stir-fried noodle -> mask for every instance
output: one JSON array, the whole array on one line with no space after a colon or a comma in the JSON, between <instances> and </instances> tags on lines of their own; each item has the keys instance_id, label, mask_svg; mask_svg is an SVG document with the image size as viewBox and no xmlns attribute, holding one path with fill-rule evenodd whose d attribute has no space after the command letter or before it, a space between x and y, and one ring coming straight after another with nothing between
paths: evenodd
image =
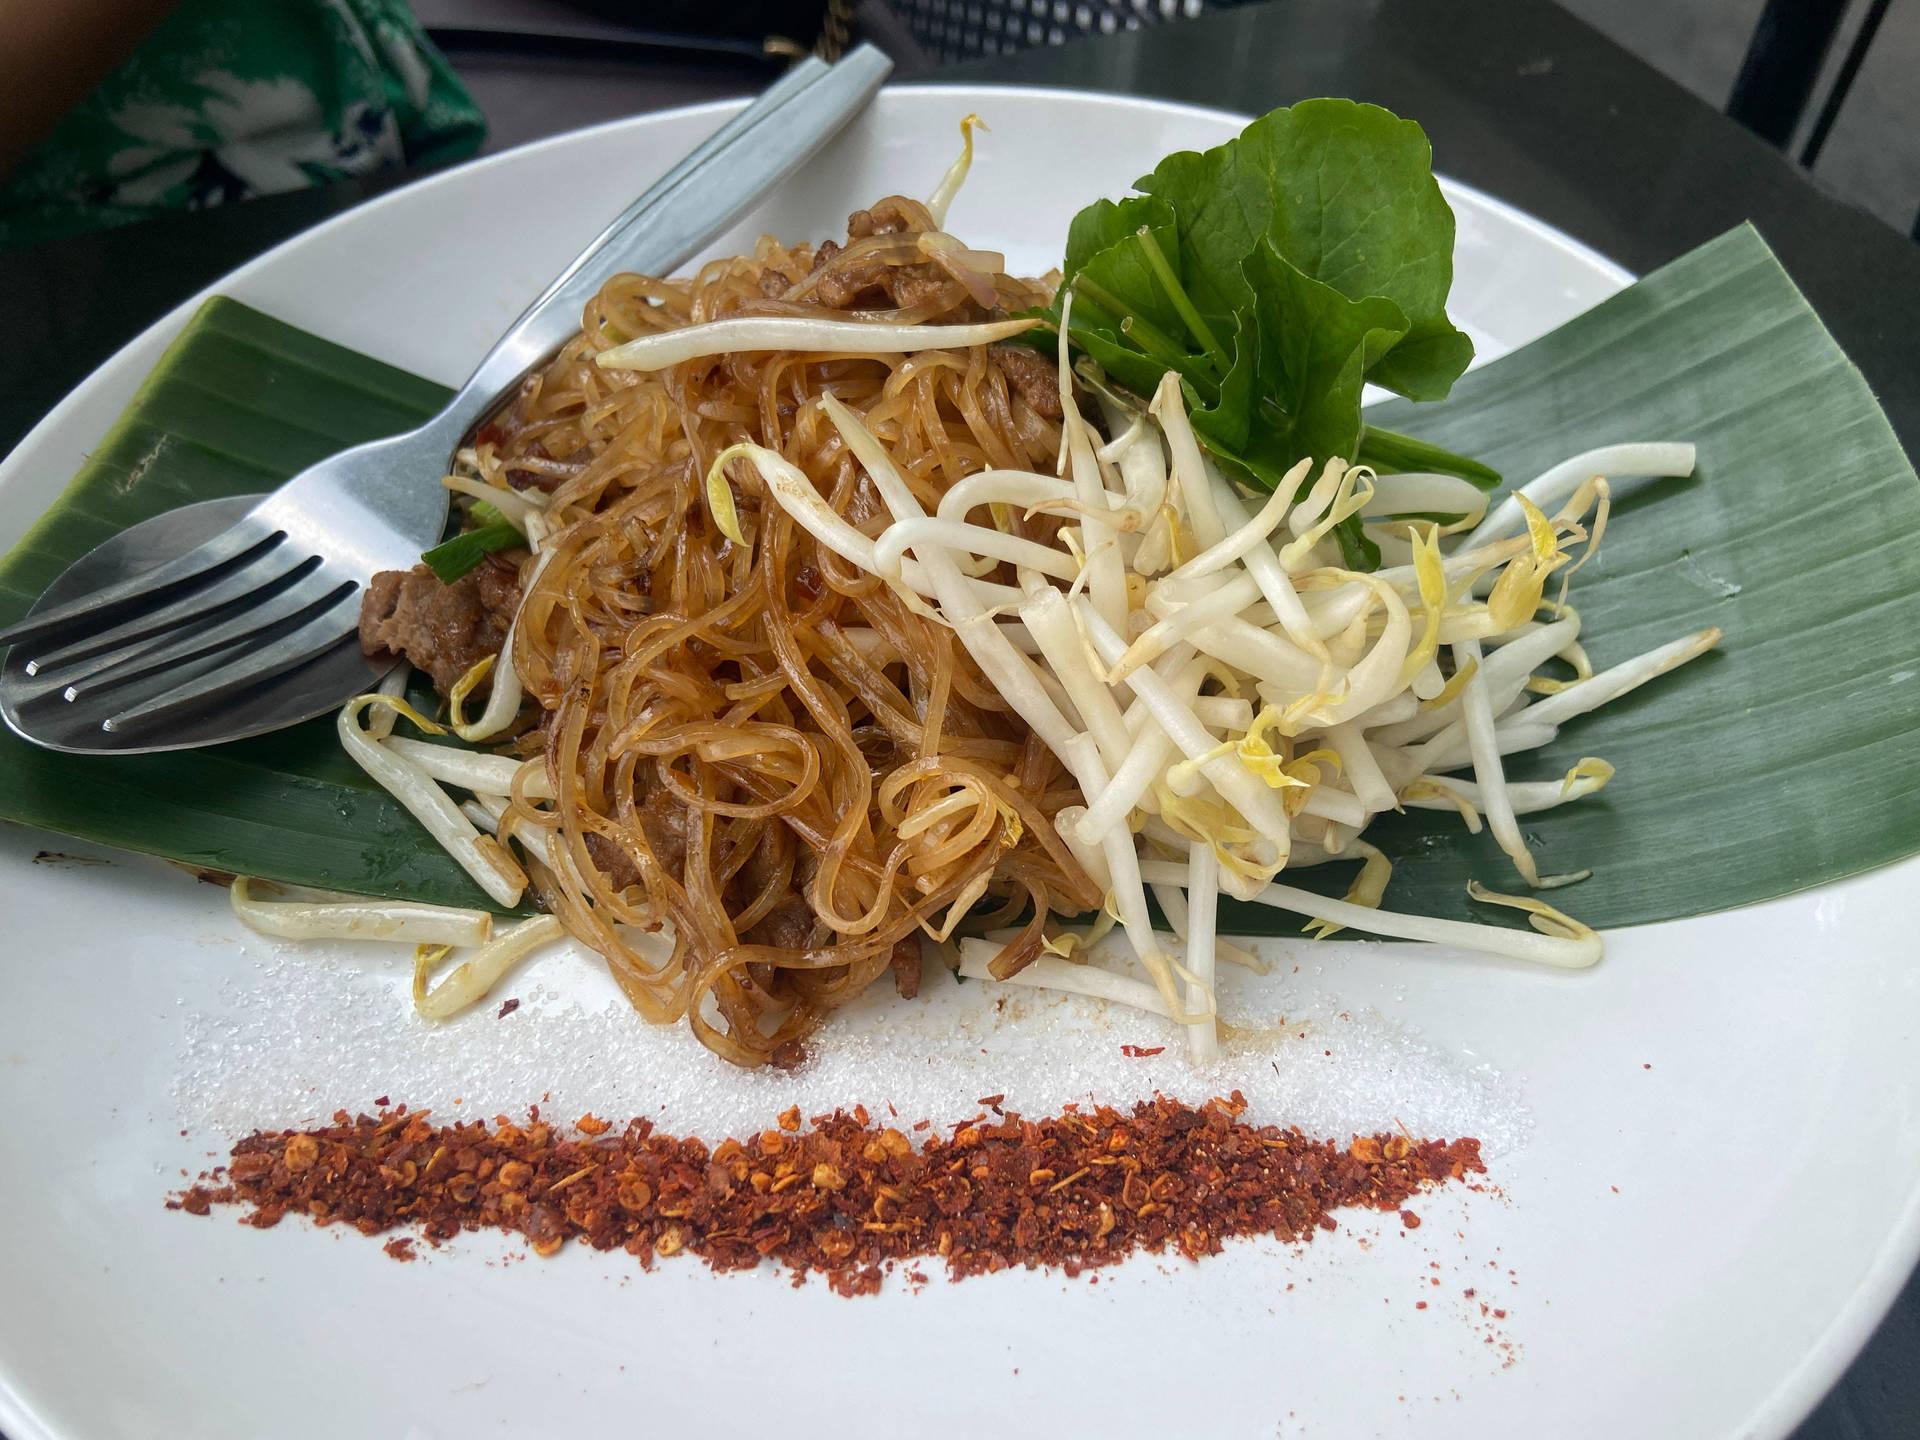
<instances>
[{"instance_id":1,"label":"stir-fried noodle","mask_svg":"<svg viewBox=\"0 0 1920 1440\"><path fill-rule=\"evenodd\" d=\"M655 1022L687 1017L705 1044L744 1065L778 1056L818 1015L855 997L895 961L916 966L921 931L942 939L983 896L1001 898L998 924L1028 912L1025 950L1037 950L1044 916L1096 907L1102 896L1055 831L1053 816L1082 798L1058 761L996 693L952 633L903 591L849 566L767 501L751 465L735 463L733 503L745 544L722 535L702 502L709 466L729 447L748 440L791 460L854 528L878 535L887 509L820 405L828 390L864 420L930 511L953 483L984 468L1050 468L1060 431L1024 396L986 346L899 354L732 353L644 374L596 366L596 353L645 334L730 316L811 316L900 323L969 323L1047 301L1048 290L972 267L998 259L920 241L938 229L916 202L892 200L856 218L846 248L761 244L754 255L713 262L688 281L619 276L589 306L583 332L535 379L475 457L484 480L517 472L553 485L540 563L515 623L513 660L522 684L542 707L551 799L514 795L502 831L547 836L534 883L570 932L604 956L634 1006ZM1058 520L1008 516L1009 531L1050 541ZM670 924L670 955L636 939Z\"/></svg>"},{"instance_id":2,"label":"stir-fried noodle","mask_svg":"<svg viewBox=\"0 0 1920 1440\"><path fill-rule=\"evenodd\" d=\"M1492 511L1476 486L1444 474L1378 474L1341 456L1302 458L1254 512L1201 446L1173 371L1148 400L1054 354L1009 341L1053 287L1007 277L1002 259L943 234L930 207L896 197L851 217L847 246L761 246L679 281L619 276L588 306L581 331L480 434L448 481L501 543L528 542L523 561L495 555L472 595L512 593L476 659L428 658L460 738L505 746L491 755L391 735L396 713L434 730L389 684L341 712L341 742L502 905L532 890L550 915L494 935L478 911L426 918L400 906L234 897L242 919L278 933L449 935L479 945L435 987L427 979L452 943L420 944L415 1004L430 1019L456 1014L561 928L602 955L636 1009L656 1023L686 1019L706 1046L740 1065L797 1060L808 1028L891 970L903 996L917 988L923 935L964 975L1090 994L1182 1024L1195 1059L1217 1056L1215 960L1259 963L1217 937L1222 896L1295 911L1324 937L1347 926L1571 968L1599 959L1600 936L1537 897L1470 887L1475 900L1524 913L1529 930L1383 909L1391 862L1361 836L1375 815L1408 805L1449 809L1495 838L1531 892L1584 877L1541 874L1516 818L1594 794L1613 770L1588 756L1558 781L1508 781L1502 756L1550 744L1562 724L1704 653L1720 633L1699 630L1596 673L1565 589L1605 533L1612 476L1689 473L1691 445L1625 443L1583 453L1537 477ZM426 571L377 579L367 601L377 644L409 578L429 616L455 593ZM1283 884L1282 872L1339 860L1363 862L1343 900ZM1354 519L1387 562L1372 573L1349 569L1331 532ZM1115 929L1146 979L1087 961ZM1063 931L1054 918L1092 911L1091 927ZM511 737L531 696L539 724ZM1174 935L1154 929L1150 891Z\"/></svg>"}]
</instances>

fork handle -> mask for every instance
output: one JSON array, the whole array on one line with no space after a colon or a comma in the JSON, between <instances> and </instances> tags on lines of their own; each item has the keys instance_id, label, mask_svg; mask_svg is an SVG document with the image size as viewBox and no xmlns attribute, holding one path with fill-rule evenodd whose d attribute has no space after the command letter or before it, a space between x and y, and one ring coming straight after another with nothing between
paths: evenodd
<instances>
[{"instance_id":1,"label":"fork handle","mask_svg":"<svg viewBox=\"0 0 1920 1440\"><path fill-rule=\"evenodd\" d=\"M281 532L297 554L333 554L343 535L362 537L356 554L335 556L363 575L407 565L439 534L447 513L448 493L436 483L410 483L443 472L457 444L513 390L527 371L557 350L579 327L583 308L609 277L626 269L669 274L746 213L785 176L805 162L865 106L892 70L888 58L863 44L834 67L806 61L727 123L623 212L505 333L445 409L417 429L353 448L354 464L342 467L337 456L297 476L258 504L243 523L182 555L93 593L37 612L0 632L0 648L109 622L144 603L176 596Z\"/></svg>"},{"instance_id":2,"label":"fork handle","mask_svg":"<svg viewBox=\"0 0 1920 1440\"><path fill-rule=\"evenodd\" d=\"M862 44L831 68L812 58L796 67L634 202L506 331L443 411L425 426L444 439L447 454L512 392L527 371L547 358L580 328L583 309L609 277L626 271L668 275L753 208L779 180L806 162L866 106L891 72L892 62L872 45Z\"/></svg>"}]
</instances>

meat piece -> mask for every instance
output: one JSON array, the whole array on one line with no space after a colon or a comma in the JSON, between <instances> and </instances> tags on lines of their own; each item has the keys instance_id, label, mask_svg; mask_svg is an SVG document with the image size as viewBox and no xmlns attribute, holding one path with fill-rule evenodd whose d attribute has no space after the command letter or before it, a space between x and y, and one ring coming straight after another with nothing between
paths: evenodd
<instances>
[{"instance_id":1,"label":"meat piece","mask_svg":"<svg viewBox=\"0 0 1920 1440\"><path fill-rule=\"evenodd\" d=\"M907 936L895 944L889 961L897 994L903 999L911 999L917 996L921 978L921 948L919 935L915 933Z\"/></svg>"},{"instance_id":2,"label":"meat piece","mask_svg":"<svg viewBox=\"0 0 1920 1440\"><path fill-rule=\"evenodd\" d=\"M561 482L584 470L587 460L553 456L540 439L534 439L515 451L516 440L532 422L530 405L539 388L540 376L531 375L522 381L512 401L481 426L474 436L475 445L491 445L505 463L504 477L516 490L537 489L550 494Z\"/></svg>"},{"instance_id":3,"label":"meat piece","mask_svg":"<svg viewBox=\"0 0 1920 1440\"><path fill-rule=\"evenodd\" d=\"M931 301L947 290L959 290L959 283L940 266L924 261L889 264L883 255L856 257L850 262L841 261L842 247L829 240L817 252L812 270L823 273L814 292L821 304L835 309L905 309ZM853 212L848 221L849 241L866 239L876 235L921 233L935 228L923 205L900 197L888 197L870 209Z\"/></svg>"},{"instance_id":4,"label":"meat piece","mask_svg":"<svg viewBox=\"0 0 1920 1440\"><path fill-rule=\"evenodd\" d=\"M425 567L416 567L416 572L394 570L378 572L371 578L364 596L359 628L363 650L371 656L389 648L379 636L382 628L399 607L401 593L412 572L417 573Z\"/></svg>"},{"instance_id":5,"label":"meat piece","mask_svg":"<svg viewBox=\"0 0 1920 1440\"><path fill-rule=\"evenodd\" d=\"M814 292L822 305L836 309L854 308L862 296L871 295L877 296L886 295L880 284L891 268L881 256L859 257L822 276Z\"/></svg>"},{"instance_id":6,"label":"meat piece","mask_svg":"<svg viewBox=\"0 0 1920 1440\"><path fill-rule=\"evenodd\" d=\"M493 552L463 580L472 580L477 587L480 604L492 621L499 625L503 637L522 601L520 574L522 563L530 557L526 550L515 548Z\"/></svg>"},{"instance_id":7,"label":"meat piece","mask_svg":"<svg viewBox=\"0 0 1920 1440\"><path fill-rule=\"evenodd\" d=\"M768 1062L772 1067L785 1071L796 1070L806 1062L808 1053L803 1042L797 1039L789 1039L776 1046L769 1056Z\"/></svg>"},{"instance_id":8,"label":"meat piece","mask_svg":"<svg viewBox=\"0 0 1920 1440\"><path fill-rule=\"evenodd\" d=\"M849 240L866 238L876 234L899 233L932 229L931 218L924 206L900 196L892 196L883 199L870 208L851 212L848 222Z\"/></svg>"},{"instance_id":9,"label":"meat piece","mask_svg":"<svg viewBox=\"0 0 1920 1440\"><path fill-rule=\"evenodd\" d=\"M519 490L536 489L550 494L564 481L579 473L586 467L587 461L553 457L539 439L528 443L515 459L532 462L533 468L508 461L503 474L510 485Z\"/></svg>"},{"instance_id":10,"label":"meat piece","mask_svg":"<svg viewBox=\"0 0 1920 1440\"><path fill-rule=\"evenodd\" d=\"M1012 389L1036 414L1057 422L1065 416L1058 385L1058 365L1030 347L1012 344L996 344L990 347L990 354Z\"/></svg>"},{"instance_id":11,"label":"meat piece","mask_svg":"<svg viewBox=\"0 0 1920 1440\"><path fill-rule=\"evenodd\" d=\"M662 869L677 880L684 871L686 843L682 828L684 807L649 772L640 780L641 794L636 807L645 844ZM590 857L617 892L642 881L642 874L625 847L596 832L589 831L585 841Z\"/></svg>"},{"instance_id":12,"label":"meat piece","mask_svg":"<svg viewBox=\"0 0 1920 1440\"><path fill-rule=\"evenodd\" d=\"M498 449L505 447L527 425L529 403L540 385L537 375L527 375L519 383L510 402L504 407L496 411L474 434L475 445L491 445Z\"/></svg>"},{"instance_id":13,"label":"meat piece","mask_svg":"<svg viewBox=\"0 0 1920 1440\"><path fill-rule=\"evenodd\" d=\"M815 918L809 905L800 894L790 894L775 903L770 911L740 937L744 943L791 950L804 950L811 944L815 926Z\"/></svg>"},{"instance_id":14,"label":"meat piece","mask_svg":"<svg viewBox=\"0 0 1920 1440\"><path fill-rule=\"evenodd\" d=\"M888 289L896 309L910 309L935 299L944 292L961 288L958 282L944 269L930 263L895 267Z\"/></svg>"},{"instance_id":15,"label":"meat piece","mask_svg":"<svg viewBox=\"0 0 1920 1440\"><path fill-rule=\"evenodd\" d=\"M642 792L638 808L642 829L647 845L662 868L675 878L682 875L685 861L686 841L683 826L684 807L655 777L649 776L641 782Z\"/></svg>"},{"instance_id":16,"label":"meat piece","mask_svg":"<svg viewBox=\"0 0 1920 1440\"><path fill-rule=\"evenodd\" d=\"M482 658L499 653L521 598L518 569L528 552L515 548L490 555L476 569L451 585L444 585L425 565L375 574L364 596L358 632L366 654L397 653L428 673L443 695Z\"/></svg>"},{"instance_id":17,"label":"meat piece","mask_svg":"<svg viewBox=\"0 0 1920 1440\"><path fill-rule=\"evenodd\" d=\"M882 256L868 255L842 264L840 268L823 275L814 291L822 305L837 309L901 309L919 305L950 288L957 292L961 289L948 273L930 262L891 264Z\"/></svg>"},{"instance_id":18,"label":"meat piece","mask_svg":"<svg viewBox=\"0 0 1920 1440\"><path fill-rule=\"evenodd\" d=\"M591 858L616 893L640 882L640 872L624 848L596 832L588 832L585 837L585 844Z\"/></svg>"}]
</instances>

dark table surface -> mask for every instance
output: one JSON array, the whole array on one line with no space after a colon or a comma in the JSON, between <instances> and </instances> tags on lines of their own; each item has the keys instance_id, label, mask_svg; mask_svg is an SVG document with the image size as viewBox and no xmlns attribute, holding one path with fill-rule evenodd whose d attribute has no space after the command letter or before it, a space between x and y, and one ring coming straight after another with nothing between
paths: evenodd
<instances>
[{"instance_id":1,"label":"dark table surface","mask_svg":"<svg viewBox=\"0 0 1920 1440\"><path fill-rule=\"evenodd\" d=\"M976 62L940 76L1129 92L1254 113L1304 97L1331 93L1380 103L1419 120L1434 143L1436 168L1529 211L1637 272L1655 267L1744 220L1753 220L1878 394L1910 455L1920 446L1920 247L1873 217L1823 193L1781 156L1571 16L1542 0L1282 0L1192 21ZM0 448L7 449L100 361L174 304L281 239L412 177L400 176L261 200L0 255ZM1794 1440L1879 1440L1920 1435L1920 1280L1912 1281L1850 1372L1800 1429ZM690 93L742 93L750 82L741 74L663 63L656 76L634 71L637 108L680 102ZM566 115L565 76L552 77L555 113Z\"/></svg>"}]
</instances>

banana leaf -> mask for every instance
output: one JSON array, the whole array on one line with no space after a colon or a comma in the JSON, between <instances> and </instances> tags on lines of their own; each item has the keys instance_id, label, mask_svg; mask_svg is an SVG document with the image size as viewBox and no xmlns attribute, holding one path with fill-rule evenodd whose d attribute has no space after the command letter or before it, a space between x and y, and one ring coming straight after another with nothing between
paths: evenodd
<instances>
[{"instance_id":1,"label":"banana leaf","mask_svg":"<svg viewBox=\"0 0 1920 1440\"><path fill-rule=\"evenodd\" d=\"M1445 403L1380 406L1369 420L1484 460L1517 482L1590 445L1633 439L1692 439L1701 457L1694 478L1622 488L1601 553L1572 582L1588 648L1598 668L1710 623L1725 628L1722 649L1565 728L1553 747L1509 762L1516 779L1555 778L1586 754L1611 760L1618 775L1602 794L1522 821L1547 874L1592 867L1594 877L1552 898L1587 923L1608 927L1692 915L1771 898L1920 851L1920 643L1910 622L1920 598L1920 485L1869 390L1757 235L1745 226L1682 258L1534 344L1463 378ZM212 302L174 346L121 422L49 516L0 565L0 616L11 618L62 564L118 527L185 500L265 488L330 449L407 425L437 405L441 389L224 301ZM0 739L0 816L98 841L270 879L478 905L481 894L337 749L326 721L219 749L169 756L80 760ZM1521 888L1489 837L1468 838L1455 815L1416 811L1379 819L1367 834L1396 861L1387 907L1485 921L1501 917L1466 900L1466 880ZM1292 934L1295 920L1264 907L1233 907L1223 930ZM1309 870L1299 877L1338 893L1347 875Z\"/></svg>"},{"instance_id":2,"label":"banana leaf","mask_svg":"<svg viewBox=\"0 0 1920 1440\"><path fill-rule=\"evenodd\" d=\"M199 500L268 490L309 464L347 446L411 427L439 409L449 393L442 387L282 324L229 299L214 298L190 321L60 499L0 563L0 624L18 617L66 564L120 529L171 507ZM429 841L409 814L363 774L338 746L332 719L323 718L283 731L205 750L127 757L75 756L44 751L0 730L0 817L112 846L159 855L201 869L244 873L278 881L479 907L490 902L457 865Z\"/></svg>"},{"instance_id":3,"label":"banana leaf","mask_svg":"<svg viewBox=\"0 0 1920 1440\"><path fill-rule=\"evenodd\" d=\"M1481 459L1517 484L1587 447L1636 439L1694 441L1699 455L1692 478L1621 485L1600 552L1571 581L1570 597L1596 670L1711 624L1726 632L1719 649L1565 727L1551 747L1508 759L1510 778L1555 779L1586 754L1613 762L1618 774L1600 795L1520 820L1545 874L1592 868L1593 877L1548 898L1594 927L1651 922L1733 908L1847 876L1920 851L1920 484L1870 390L1755 231L1745 225L1686 255L1538 341L1462 378L1441 404L1389 403L1369 412L1369 420ZM1485 922L1498 914L1465 898L1469 877L1508 891L1525 889L1489 834L1465 838L1454 815L1413 811L1377 820L1366 836L1397 862L1386 907Z\"/></svg>"}]
</instances>

